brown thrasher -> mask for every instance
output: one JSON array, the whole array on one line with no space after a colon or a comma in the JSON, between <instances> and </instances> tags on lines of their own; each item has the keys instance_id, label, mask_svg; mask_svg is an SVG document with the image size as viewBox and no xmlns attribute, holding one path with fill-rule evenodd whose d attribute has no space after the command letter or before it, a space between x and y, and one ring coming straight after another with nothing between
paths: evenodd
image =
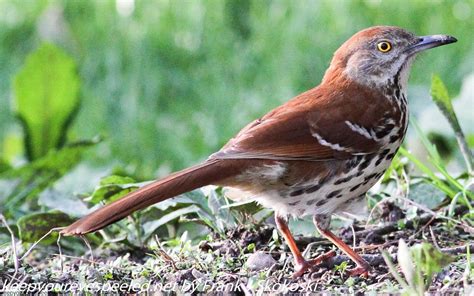
<instances>
[{"instance_id":1,"label":"brown thrasher","mask_svg":"<svg viewBox=\"0 0 474 296\"><path fill-rule=\"evenodd\" d=\"M62 230L64 235L80 235L98 230L150 205L209 184L235 188L247 198L253 198L264 206L274 209L276 223L295 258L295 276L300 276L309 268L332 254L326 254L310 261L305 260L298 249L287 225L288 214L298 217L312 215L317 230L348 255L358 265L350 273L366 275L370 268L369 264L329 230L331 213L349 210L354 201L364 198L365 194L385 172L405 136L408 121L406 91L411 63L417 52L458 41L452 36L436 35L419 37L398 27L376 26L356 33L337 50L320 85L299 95L246 126L219 151L213 154L203 163L180 171L131 193L123 198L99 209Z\"/></svg>"}]
</instances>

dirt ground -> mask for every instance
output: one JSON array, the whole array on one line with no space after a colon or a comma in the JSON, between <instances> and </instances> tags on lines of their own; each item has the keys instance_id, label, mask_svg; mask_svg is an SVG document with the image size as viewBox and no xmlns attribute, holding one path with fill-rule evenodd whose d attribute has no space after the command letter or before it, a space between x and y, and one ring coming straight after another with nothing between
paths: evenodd
<instances>
[{"instance_id":1,"label":"dirt ground","mask_svg":"<svg viewBox=\"0 0 474 296\"><path fill-rule=\"evenodd\" d=\"M32 292L46 291L67 292L109 292L131 294L144 291L169 294L195 293L202 292L219 294L231 292L236 294L289 293L325 292L343 294L352 293L357 294L400 293L401 287L389 270L381 254L382 249L389 254L393 262L397 263L397 250L400 237L410 246L422 242L428 242L448 256L453 256L453 261L434 276L428 290L432 293L468 293L467 289L472 289L472 274L467 274L466 250L474 251L472 243L474 236L460 225L424 212L401 226L397 221L405 215L398 207L388 205L386 212L380 215L380 223L369 225L358 223L335 231L347 243L355 248L373 267L368 278L349 276L347 271L355 265L328 241L319 237L296 237L297 244L307 258L313 258L334 249L336 255L297 279L292 279L293 259L290 252L277 234L273 225L266 224L249 227L242 226L228 231L224 237L213 235L200 243L182 242L175 246L168 246L157 241L157 247L149 249L128 249L98 248L80 258L60 253L53 247L37 247L21 263L16 271L14 266L4 266L0 274L2 292L20 291L28 289Z\"/></svg>"}]
</instances>

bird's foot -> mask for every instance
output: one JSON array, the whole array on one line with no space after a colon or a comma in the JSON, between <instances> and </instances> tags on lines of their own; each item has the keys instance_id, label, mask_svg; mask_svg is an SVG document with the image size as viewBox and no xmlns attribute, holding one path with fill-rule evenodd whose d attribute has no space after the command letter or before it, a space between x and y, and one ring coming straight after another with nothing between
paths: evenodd
<instances>
[{"instance_id":1,"label":"bird's foot","mask_svg":"<svg viewBox=\"0 0 474 296\"><path fill-rule=\"evenodd\" d=\"M370 265L366 264L362 265L357 265L355 268L347 270L349 276L359 276L367 279L369 274L369 272L371 269Z\"/></svg>"},{"instance_id":2,"label":"bird's foot","mask_svg":"<svg viewBox=\"0 0 474 296\"><path fill-rule=\"evenodd\" d=\"M328 259L335 256L336 252L332 250L311 260L306 260L302 258L301 259L296 261L295 264L295 271L292 276L293 279L299 278L301 276L308 270Z\"/></svg>"}]
</instances>

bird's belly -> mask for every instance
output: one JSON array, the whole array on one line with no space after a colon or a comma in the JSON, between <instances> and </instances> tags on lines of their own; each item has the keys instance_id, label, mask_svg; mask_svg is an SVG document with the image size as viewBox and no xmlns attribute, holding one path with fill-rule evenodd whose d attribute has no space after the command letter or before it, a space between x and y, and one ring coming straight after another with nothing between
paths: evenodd
<instances>
[{"instance_id":1,"label":"bird's belly","mask_svg":"<svg viewBox=\"0 0 474 296\"><path fill-rule=\"evenodd\" d=\"M318 176L313 179L284 186L279 188L271 187L267 190L253 195L254 199L265 207L271 208L283 215L290 215L298 217L319 214L331 214L337 212L346 211L351 212L351 206L365 197L365 193L383 176L398 148L398 144L386 149L380 154L376 154L372 156L357 157L340 165L347 169L334 172L331 177L322 177Z\"/></svg>"}]
</instances>

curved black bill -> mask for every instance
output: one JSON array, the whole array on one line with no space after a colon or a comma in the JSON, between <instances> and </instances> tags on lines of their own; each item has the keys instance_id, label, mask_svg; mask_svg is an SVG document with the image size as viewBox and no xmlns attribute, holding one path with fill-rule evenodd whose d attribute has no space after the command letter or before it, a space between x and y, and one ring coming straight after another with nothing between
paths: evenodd
<instances>
[{"instance_id":1,"label":"curved black bill","mask_svg":"<svg viewBox=\"0 0 474 296\"><path fill-rule=\"evenodd\" d=\"M447 35L430 35L428 36L422 36L418 37L418 42L411 46L407 50L410 54L419 52L428 49L452 43L457 42L457 38Z\"/></svg>"}]
</instances>

